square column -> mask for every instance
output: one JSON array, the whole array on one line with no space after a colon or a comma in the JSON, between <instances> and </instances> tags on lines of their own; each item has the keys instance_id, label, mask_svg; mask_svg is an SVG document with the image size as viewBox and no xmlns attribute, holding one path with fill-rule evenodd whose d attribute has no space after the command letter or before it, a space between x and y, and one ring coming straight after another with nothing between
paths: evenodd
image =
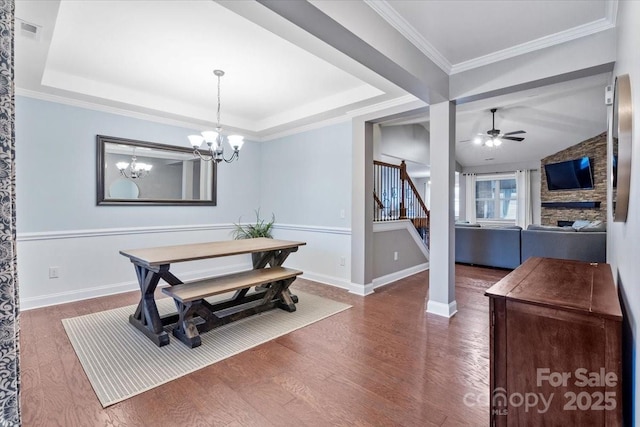
<instances>
[{"instance_id":1,"label":"square column","mask_svg":"<svg viewBox=\"0 0 640 427\"><path fill-rule=\"evenodd\" d=\"M373 142L374 132L373 123L354 118L353 123L352 164L352 202L351 241L351 275L350 292L363 296L373 293L373 198Z\"/></svg>"},{"instance_id":2,"label":"square column","mask_svg":"<svg viewBox=\"0 0 640 427\"><path fill-rule=\"evenodd\" d=\"M457 304L455 300L455 258L454 221L455 215L454 206L455 192L455 121L456 107L451 101L430 105L430 156L431 164L430 255L429 294L427 304L427 312L446 317L452 317L457 311Z\"/></svg>"}]
</instances>

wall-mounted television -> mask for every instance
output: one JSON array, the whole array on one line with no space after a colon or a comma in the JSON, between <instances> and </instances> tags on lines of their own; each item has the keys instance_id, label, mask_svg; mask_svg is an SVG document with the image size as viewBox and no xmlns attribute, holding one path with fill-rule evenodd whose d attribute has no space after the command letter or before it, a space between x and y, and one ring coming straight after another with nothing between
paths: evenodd
<instances>
[{"instance_id":1,"label":"wall-mounted television","mask_svg":"<svg viewBox=\"0 0 640 427\"><path fill-rule=\"evenodd\" d=\"M547 179L547 185L549 190L593 189L593 174L591 164L591 160L588 156L577 159L555 163L548 164L544 166Z\"/></svg>"}]
</instances>

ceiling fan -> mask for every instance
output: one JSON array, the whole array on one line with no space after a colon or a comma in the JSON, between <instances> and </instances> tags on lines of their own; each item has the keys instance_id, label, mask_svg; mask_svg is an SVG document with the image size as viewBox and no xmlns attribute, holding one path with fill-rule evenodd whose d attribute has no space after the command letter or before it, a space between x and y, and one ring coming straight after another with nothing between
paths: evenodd
<instances>
[{"instance_id":1,"label":"ceiling fan","mask_svg":"<svg viewBox=\"0 0 640 427\"><path fill-rule=\"evenodd\" d=\"M485 134L480 134L474 139L474 143L480 145L490 147L496 147L502 144L503 140L522 141L526 138L523 137L517 137L512 135L515 135L527 133L523 130L520 130L511 132L503 133L502 134L500 130L495 128L495 114L497 110L496 108L491 108L492 118L492 129L488 130Z\"/></svg>"}]
</instances>

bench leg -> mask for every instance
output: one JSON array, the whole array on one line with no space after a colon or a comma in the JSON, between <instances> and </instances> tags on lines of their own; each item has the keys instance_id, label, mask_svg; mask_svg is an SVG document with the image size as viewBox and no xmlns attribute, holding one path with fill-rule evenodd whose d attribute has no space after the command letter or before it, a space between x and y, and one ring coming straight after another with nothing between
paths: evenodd
<instances>
[{"instance_id":1,"label":"bench leg","mask_svg":"<svg viewBox=\"0 0 640 427\"><path fill-rule=\"evenodd\" d=\"M283 280L271 285L277 289L275 296L277 300L276 306L286 311L291 312L297 311L295 304L298 300L297 296L292 295L289 290L289 286L292 284L295 279L295 277Z\"/></svg>"},{"instance_id":2,"label":"bench leg","mask_svg":"<svg viewBox=\"0 0 640 427\"><path fill-rule=\"evenodd\" d=\"M291 295L288 289L285 289L280 295L280 300L278 304L278 307L284 310L289 312L293 312L297 310L296 309L295 303L293 299L293 295ZM297 301L297 296L296 299Z\"/></svg>"},{"instance_id":3,"label":"bench leg","mask_svg":"<svg viewBox=\"0 0 640 427\"><path fill-rule=\"evenodd\" d=\"M193 318L199 308L198 306L201 304L201 300L191 302L183 303L175 299L175 303L178 311L179 319L173 331L173 335L192 349L201 345L201 339L199 335L198 330Z\"/></svg>"}]
</instances>

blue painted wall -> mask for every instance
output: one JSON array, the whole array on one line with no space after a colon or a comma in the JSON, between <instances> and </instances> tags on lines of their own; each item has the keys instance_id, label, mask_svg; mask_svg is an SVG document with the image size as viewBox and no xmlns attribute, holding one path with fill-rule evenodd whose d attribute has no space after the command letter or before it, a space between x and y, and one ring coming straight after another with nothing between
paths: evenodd
<instances>
[{"instance_id":1,"label":"blue painted wall","mask_svg":"<svg viewBox=\"0 0 640 427\"><path fill-rule=\"evenodd\" d=\"M265 216L273 212L278 223L338 227L350 227L351 208L352 166L352 128L351 121L308 131L264 142L262 149L261 189L262 193L262 211ZM344 219L340 216L344 210Z\"/></svg>"},{"instance_id":2,"label":"blue painted wall","mask_svg":"<svg viewBox=\"0 0 640 427\"><path fill-rule=\"evenodd\" d=\"M135 118L19 96L16 100L16 151L18 232L35 232L163 225L186 225L236 222L241 215L249 217L260 202L261 144L248 141L242 149L240 161L218 166L218 207L194 206L175 207L163 206L96 206L96 135L99 134L188 147L187 135L197 131Z\"/></svg>"}]
</instances>

